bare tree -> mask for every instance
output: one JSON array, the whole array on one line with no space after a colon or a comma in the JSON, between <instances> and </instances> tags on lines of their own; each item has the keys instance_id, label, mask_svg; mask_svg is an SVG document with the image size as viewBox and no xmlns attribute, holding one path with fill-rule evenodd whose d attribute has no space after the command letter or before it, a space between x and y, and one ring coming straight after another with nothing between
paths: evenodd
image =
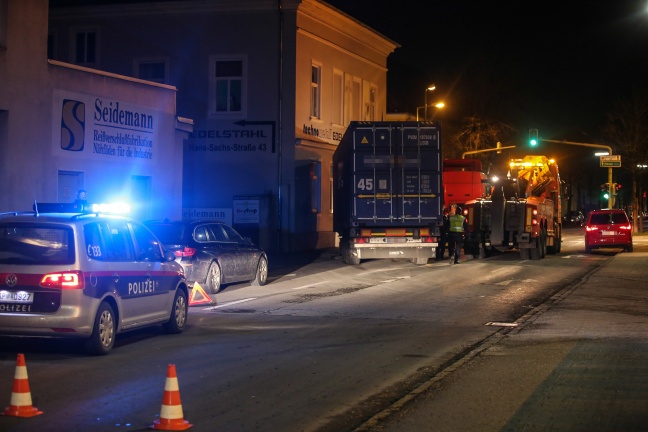
<instances>
[{"instance_id":1,"label":"bare tree","mask_svg":"<svg viewBox=\"0 0 648 432\"><path fill-rule=\"evenodd\" d=\"M487 120L477 116L465 117L463 123L456 135L455 140L459 154L466 152L486 149L495 147L497 142L505 143L510 137L514 131L512 127L504 123Z\"/></svg>"},{"instance_id":2,"label":"bare tree","mask_svg":"<svg viewBox=\"0 0 648 432\"><path fill-rule=\"evenodd\" d=\"M632 210L635 232L642 225L637 222L641 220L641 210L638 203L637 178L639 173L638 165L645 165L648 160L648 102L635 96L632 100L618 100L613 106L614 111L608 115L608 120L602 131L612 145L622 157L622 166L631 173L632 181Z\"/></svg>"}]
</instances>

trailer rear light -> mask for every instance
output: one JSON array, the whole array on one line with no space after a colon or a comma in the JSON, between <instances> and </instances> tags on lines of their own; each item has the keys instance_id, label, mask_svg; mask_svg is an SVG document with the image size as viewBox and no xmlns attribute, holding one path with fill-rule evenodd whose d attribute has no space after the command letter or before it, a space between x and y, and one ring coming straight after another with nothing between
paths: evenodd
<instances>
[{"instance_id":1,"label":"trailer rear light","mask_svg":"<svg viewBox=\"0 0 648 432\"><path fill-rule=\"evenodd\" d=\"M46 274L41 278L40 286L44 288L73 289L84 289L84 279L82 271L70 271L72 272L54 273Z\"/></svg>"},{"instance_id":2,"label":"trailer rear light","mask_svg":"<svg viewBox=\"0 0 648 432\"><path fill-rule=\"evenodd\" d=\"M353 239L353 242L357 244L362 244L366 243L366 240L363 238L357 238Z\"/></svg>"},{"instance_id":3,"label":"trailer rear light","mask_svg":"<svg viewBox=\"0 0 648 432\"><path fill-rule=\"evenodd\" d=\"M420 231L420 236L429 236L430 234L430 229L428 228L421 228Z\"/></svg>"},{"instance_id":4,"label":"trailer rear light","mask_svg":"<svg viewBox=\"0 0 648 432\"><path fill-rule=\"evenodd\" d=\"M196 248L184 247L183 250L178 250L174 251L175 256L180 257L191 257L195 254L197 249Z\"/></svg>"},{"instance_id":5,"label":"trailer rear light","mask_svg":"<svg viewBox=\"0 0 648 432\"><path fill-rule=\"evenodd\" d=\"M370 237L372 235L372 231L369 229L361 229L360 232L360 236L365 237Z\"/></svg>"},{"instance_id":6,"label":"trailer rear light","mask_svg":"<svg viewBox=\"0 0 648 432\"><path fill-rule=\"evenodd\" d=\"M433 243L437 242L437 239L434 237L425 237L421 240L423 240L423 243Z\"/></svg>"}]
</instances>

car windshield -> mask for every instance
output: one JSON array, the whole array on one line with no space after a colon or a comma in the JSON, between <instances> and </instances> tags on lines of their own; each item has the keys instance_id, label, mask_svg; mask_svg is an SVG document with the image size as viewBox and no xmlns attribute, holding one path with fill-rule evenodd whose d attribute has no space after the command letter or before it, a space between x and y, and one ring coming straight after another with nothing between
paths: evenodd
<instances>
[{"instance_id":1,"label":"car windshield","mask_svg":"<svg viewBox=\"0 0 648 432\"><path fill-rule=\"evenodd\" d=\"M590 224L593 225L618 224L627 224L628 220L625 214L621 213L599 213L591 215Z\"/></svg>"},{"instance_id":2,"label":"car windshield","mask_svg":"<svg viewBox=\"0 0 648 432\"><path fill-rule=\"evenodd\" d=\"M68 264L74 263L74 251L72 229L65 227L56 227L44 225L26 224L0 224L0 264L27 264L31 265Z\"/></svg>"}]
</instances>

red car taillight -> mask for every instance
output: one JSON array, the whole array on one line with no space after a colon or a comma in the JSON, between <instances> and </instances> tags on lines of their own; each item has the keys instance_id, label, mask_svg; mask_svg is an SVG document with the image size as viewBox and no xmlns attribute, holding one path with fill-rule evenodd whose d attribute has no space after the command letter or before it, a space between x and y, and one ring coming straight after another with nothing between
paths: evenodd
<instances>
[{"instance_id":1,"label":"red car taillight","mask_svg":"<svg viewBox=\"0 0 648 432\"><path fill-rule=\"evenodd\" d=\"M196 252L196 248L194 248L184 247L183 250L177 250L174 252L175 256L180 257L192 257Z\"/></svg>"},{"instance_id":2,"label":"red car taillight","mask_svg":"<svg viewBox=\"0 0 648 432\"><path fill-rule=\"evenodd\" d=\"M83 272L79 271L70 271L72 272L55 273L45 274L40 281L40 286L46 288L71 289L84 289L84 281Z\"/></svg>"}]
</instances>

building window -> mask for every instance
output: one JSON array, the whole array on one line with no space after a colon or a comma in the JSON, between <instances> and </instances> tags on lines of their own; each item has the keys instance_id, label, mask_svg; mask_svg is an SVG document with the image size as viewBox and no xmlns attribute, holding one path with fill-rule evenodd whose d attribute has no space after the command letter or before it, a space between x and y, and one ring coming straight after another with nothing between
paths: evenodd
<instances>
[{"instance_id":1,"label":"building window","mask_svg":"<svg viewBox=\"0 0 648 432\"><path fill-rule=\"evenodd\" d=\"M354 78L351 85L352 86L351 93L351 120L359 121L363 119L361 118L362 108L362 102L361 81Z\"/></svg>"},{"instance_id":2,"label":"building window","mask_svg":"<svg viewBox=\"0 0 648 432\"><path fill-rule=\"evenodd\" d=\"M210 63L210 116L215 117L221 117L231 115L244 116L246 109L246 59L242 58L235 59L229 58L219 58L212 56Z\"/></svg>"},{"instance_id":3,"label":"building window","mask_svg":"<svg viewBox=\"0 0 648 432\"><path fill-rule=\"evenodd\" d=\"M167 76L168 78L168 61L165 59L135 59L135 76L142 79L164 84L168 83Z\"/></svg>"},{"instance_id":4,"label":"building window","mask_svg":"<svg viewBox=\"0 0 648 432\"><path fill-rule=\"evenodd\" d=\"M375 121L375 116L376 105L375 101L377 88L373 85L367 82L364 82L364 121Z\"/></svg>"},{"instance_id":5,"label":"building window","mask_svg":"<svg viewBox=\"0 0 648 432\"><path fill-rule=\"evenodd\" d=\"M321 65L312 64L311 71L311 89L310 112L310 118L320 119L321 117Z\"/></svg>"},{"instance_id":6,"label":"building window","mask_svg":"<svg viewBox=\"0 0 648 432\"><path fill-rule=\"evenodd\" d=\"M344 113L344 82L343 73L339 71L334 71L333 78L333 95L332 99L331 120L333 124L339 125L343 125L344 119L343 115Z\"/></svg>"},{"instance_id":7,"label":"building window","mask_svg":"<svg viewBox=\"0 0 648 432\"><path fill-rule=\"evenodd\" d=\"M74 61L76 64L88 66L93 66L98 64L98 55L99 33L97 29L75 29L74 32L74 47L73 45Z\"/></svg>"},{"instance_id":8,"label":"building window","mask_svg":"<svg viewBox=\"0 0 648 432\"><path fill-rule=\"evenodd\" d=\"M0 0L0 49L6 49L7 27L8 16L7 9L8 0Z\"/></svg>"}]
</instances>

